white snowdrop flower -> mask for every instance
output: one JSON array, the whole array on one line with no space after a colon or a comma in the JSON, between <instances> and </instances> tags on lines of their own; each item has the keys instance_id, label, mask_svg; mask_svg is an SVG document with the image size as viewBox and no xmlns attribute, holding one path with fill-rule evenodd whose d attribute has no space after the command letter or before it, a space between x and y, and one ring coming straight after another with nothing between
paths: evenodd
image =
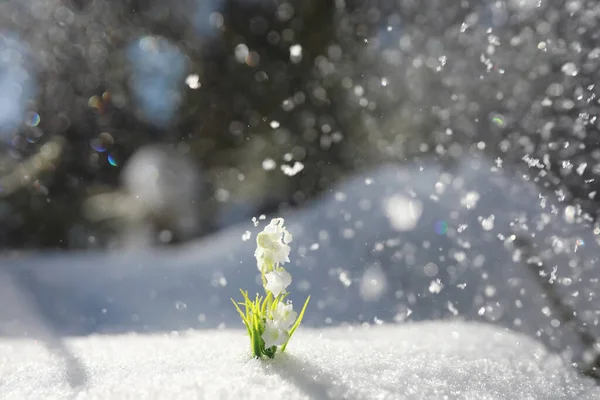
<instances>
[{"instance_id":1,"label":"white snowdrop flower","mask_svg":"<svg viewBox=\"0 0 600 400\"><path fill-rule=\"evenodd\" d=\"M293 305L291 303L287 304L284 304L280 301L272 312L273 323L280 328L285 330L289 330L296 320L298 315L293 309Z\"/></svg>"},{"instance_id":2,"label":"white snowdrop flower","mask_svg":"<svg viewBox=\"0 0 600 400\"><path fill-rule=\"evenodd\" d=\"M292 283L292 277L287 271L283 270L275 270L265 274L266 282L265 289L269 291L276 297L283 292L285 292L286 288Z\"/></svg>"},{"instance_id":3,"label":"white snowdrop flower","mask_svg":"<svg viewBox=\"0 0 600 400\"><path fill-rule=\"evenodd\" d=\"M270 224L265 227L264 230L257 235L257 248L255 254L258 268L261 272L264 264L273 266L289 262L290 247L289 244L292 240L292 236L283 225L285 221L281 218L276 218L271 220Z\"/></svg>"},{"instance_id":4,"label":"white snowdrop flower","mask_svg":"<svg viewBox=\"0 0 600 400\"><path fill-rule=\"evenodd\" d=\"M288 331L279 327L272 321L267 321L264 332L261 337L264 341L266 350L274 346L280 346L286 343L289 337Z\"/></svg>"},{"instance_id":5,"label":"white snowdrop flower","mask_svg":"<svg viewBox=\"0 0 600 400\"><path fill-rule=\"evenodd\" d=\"M292 276L280 265L289 261L290 247L293 237L284 226L284 219L275 217L257 236L257 247L255 253L258 268L261 273L262 284L265 291L265 296L256 295L255 301L250 299L247 291L240 290L245 301L237 303L233 298L231 300L247 329L251 340L252 354L257 358L273 358L277 352L284 352L289 341L295 330L300 324L311 296L308 296L302 308L300 313L295 312L290 302L284 302L287 292L287 288L292 282ZM262 214L258 219L252 218L255 225L266 217ZM249 231L243 235L249 238ZM261 339L256 340L259 335Z\"/></svg>"}]
</instances>

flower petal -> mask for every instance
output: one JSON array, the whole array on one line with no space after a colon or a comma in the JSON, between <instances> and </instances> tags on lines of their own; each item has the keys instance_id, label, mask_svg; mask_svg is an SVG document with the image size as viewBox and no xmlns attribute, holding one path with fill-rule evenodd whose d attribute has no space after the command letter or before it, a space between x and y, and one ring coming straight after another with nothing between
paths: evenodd
<instances>
[{"instance_id":1,"label":"flower petal","mask_svg":"<svg viewBox=\"0 0 600 400\"><path fill-rule=\"evenodd\" d=\"M283 239L283 243L288 244L292 242L293 238L292 234L290 233L286 230L284 230Z\"/></svg>"},{"instance_id":2,"label":"flower petal","mask_svg":"<svg viewBox=\"0 0 600 400\"><path fill-rule=\"evenodd\" d=\"M265 348L270 348L270 347L283 345L289 337L288 331L279 327L272 322L274 321L267 321L265 329L261 337L265 343Z\"/></svg>"},{"instance_id":3,"label":"flower petal","mask_svg":"<svg viewBox=\"0 0 600 400\"><path fill-rule=\"evenodd\" d=\"M274 297L277 297L284 289L283 284L282 286L281 281L277 273L277 271L273 271L266 274L265 277L267 281L266 286L265 284L265 289L269 291L273 294Z\"/></svg>"},{"instance_id":4,"label":"flower petal","mask_svg":"<svg viewBox=\"0 0 600 400\"><path fill-rule=\"evenodd\" d=\"M292 237L283 225L284 222L282 218L274 218L271 222L263 231L258 234L256 238L257 248L255 254L257 261L257 266L260 271L264 262L268 262L274 265L280 265L289 262L290 246L287 244L292 241Z\"/></svg>"},{"instance_id":5,"label":"flower petal","mask_svg":"<svg viewBox=\"0 0 600 400\"><path fill-rule=\"evenodd\" d=\"M277 304L277 306L272 313L273 323L277 326L282 329L287 330L293 325L297 318L298 314L293 310L293 306L291 303L285 304L281 302Z\"/></svg>"}]
</instances>

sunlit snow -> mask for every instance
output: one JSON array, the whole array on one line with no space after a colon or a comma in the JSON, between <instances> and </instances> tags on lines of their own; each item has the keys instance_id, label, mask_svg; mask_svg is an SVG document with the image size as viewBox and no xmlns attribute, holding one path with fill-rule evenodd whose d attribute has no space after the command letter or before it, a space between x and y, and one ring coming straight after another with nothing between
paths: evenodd
<instances>
[{"instance_id":1,"label":"sunlit snow","mask_svg":"<svg viewBox=\"0 0 600 400\"><path fill-rule=\"evenodd\" d=\"M0 397L7 399L41 398L46 399L138 399L142 398L259 399L358 399L533 399L542 398L583 400L598 398L600 391L591 380L578 377L559 356L550 354L540 345L527 337L482 324L428 322L397 326L309 329L301 329L287 352L270 361L252 360L249 355L243 330L225 330L146 335L106 335L68 340L68 344L82 364L65 369L63 362L32 340L0 339Z\"/></svg>"}]
</instances>

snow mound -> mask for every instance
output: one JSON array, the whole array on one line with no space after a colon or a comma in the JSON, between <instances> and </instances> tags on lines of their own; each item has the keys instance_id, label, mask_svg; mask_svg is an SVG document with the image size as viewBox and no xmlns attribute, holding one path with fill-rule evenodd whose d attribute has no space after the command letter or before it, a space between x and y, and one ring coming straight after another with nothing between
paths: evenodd
<instances>
[{"instance_id":1,"label":"snow mound","mask_svg":"<svg viewBox=\"0 0 600 400\"><path fill-rule=\"evenodd\" d=\"M68 367L65 374L64 361L35 341L19 339L0 339L0 399L74 398L81 399L134 399L157 398L190 399L414 399L585 399L600 398L600 391L591 380L579 376L555 354L550 353L540 344L525 336L486 324L449 322L426 322L400 325L314 329L300 329L286 353L266 362L249 358L248 342L242 330L215 330L174 332L170 334L97 336L70 339L66 342L80 361L79 366L74 366L75 359L67 360ZM80 385L72 387L68 382L76 382Z\"/></svg>"}]
</instances>

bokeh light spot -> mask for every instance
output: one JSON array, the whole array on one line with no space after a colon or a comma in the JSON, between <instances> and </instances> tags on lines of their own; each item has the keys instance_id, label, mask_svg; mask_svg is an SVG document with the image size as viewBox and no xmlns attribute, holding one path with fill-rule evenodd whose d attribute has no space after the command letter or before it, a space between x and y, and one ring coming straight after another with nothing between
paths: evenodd
<instances>
[{"instance_id":1,"label":"bokeh light spot","mask_svg":"<svg viewBox=\"0 0 600 400\"><path fill-rule=\"evenodd\" d=\"M114 143L114 139L109 133L103 132L98 137L91 140L90 144L93 149L98 152L104 152L108 150Z\"/></svg>"},{"instance_id":2,"label":"bokeh light spot","mask_svg":"<svg viewBox=\"0 0 600 400\"><path fill-rule=\"evenodd\" d=\"M446 221L442 220L439 220L435 222L434 227L434 231L439 235L445 235L448 229L448 225Z\"/></svg>"},{"instance_id":3,"label":"bokeh light spot","mask_svg":"<svg viewBox=\"0 0 600 400\"><path fill-rule=\"evenodd\" d=\"M109 154L108 157L108 161L110 165L115 167L118 166L117 160L113 154Z\"/></svg>"},{"instance_id":4,"label":"bokeh light spot","mask_svg":"<svg viewBox=\"0 0 600 400\"><path fill-rule=\"evenodd\" d=\"M41 121L41 119L38 113L34 112L31 112L27 114L26 119L26 125L31 126L29 127L34 127L38 126Z\"/></svg>"}]
</instances>

